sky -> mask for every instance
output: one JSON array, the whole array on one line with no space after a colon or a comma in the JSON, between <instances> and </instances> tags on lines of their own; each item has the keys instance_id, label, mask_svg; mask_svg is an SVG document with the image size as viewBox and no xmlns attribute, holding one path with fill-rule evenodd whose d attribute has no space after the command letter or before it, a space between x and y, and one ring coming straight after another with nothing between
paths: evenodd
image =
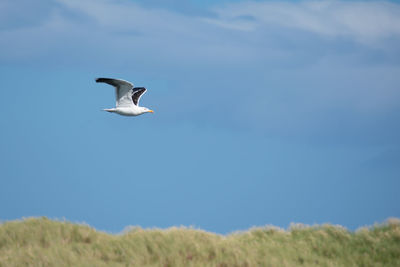
<instances>
[{"instance_id":1,"label":"sky","mask_svg":"<svg viewBox=\"0 0 400 267\"><path fill-rule=\"evenodd\" d=\"M40 216L89 224L99 230L116 233L131 225L147 228L164 228L183 225L223 234L256 226L273 225L286 228L292 223L316 224L329 223L342 225L350 229L385 221L388 217L400 217L400 11L400 3L396 1L230 1L170 0L166 1L98 0L1 0L0 8L0 221ZM154 114L126 117L101 111L115 105L114 89L108 85L94 83L97 77L121 78L148 89L139 104L155 110Z\"/></svg>"}]
</instances>

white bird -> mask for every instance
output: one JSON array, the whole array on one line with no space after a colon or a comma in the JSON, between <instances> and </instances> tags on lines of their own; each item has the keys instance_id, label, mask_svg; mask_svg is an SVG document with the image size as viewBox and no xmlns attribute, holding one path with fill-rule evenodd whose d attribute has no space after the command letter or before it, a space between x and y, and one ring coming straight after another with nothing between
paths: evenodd
<instances>
[{"instance_id":1,"label":"white bird","mask_svg":"<svg viewBox=\"0 0 400 267\"><path fill-rule=\"evenodd\" d=\"M153 113L154 111L148 108L139 106L139 101L141 96L146 92L146 88L142 87L136 87L131 83L127 81L119 79L103 78L97 78L96 81L98 83L102 82L114 86L116 91L116 108L104 109L105 111L112 112L122 115L127 116L137 116L147 112Z\"/></svg>"}]
</instances>

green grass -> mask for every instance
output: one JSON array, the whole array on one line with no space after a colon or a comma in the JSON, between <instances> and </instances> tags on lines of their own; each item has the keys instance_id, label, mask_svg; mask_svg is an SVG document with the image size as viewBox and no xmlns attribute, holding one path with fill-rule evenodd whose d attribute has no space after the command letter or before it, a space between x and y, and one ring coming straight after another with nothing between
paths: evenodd
<instances>
[{"instance_id":1,"label":"green grass","mask_svg":"<svg viewBox=\"0 0 400 267\"><path fill-rule=\"evenodd\" d=\"M146 230L139 228L133 228L118 236L97 231L89 226L51 220L44 218L30 218L19 221L11 221L0 224L0 266L222 266L400 266L400 219L391 219L382 224L351 232L342 227L329 225L311 226L294 225L287 231L272 227L253 228L247 231L230 234L225 236L189 228L171 228L163 230L156 229Z\"/></svg>"}]
</instances>

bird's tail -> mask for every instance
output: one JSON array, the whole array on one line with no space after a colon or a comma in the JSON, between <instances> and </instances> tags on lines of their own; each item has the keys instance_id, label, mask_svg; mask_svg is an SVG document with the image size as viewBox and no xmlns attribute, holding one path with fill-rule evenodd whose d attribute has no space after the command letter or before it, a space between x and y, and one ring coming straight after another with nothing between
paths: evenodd
<instances>
[{"instance_id":1,"label":"bird's tail","mask_svg":"<svg viewBox=\"0 0 400 267\"><path fill-rule=\"evenodd\" d=\"M111 108L109 109L103 109L104 111L111 112L115 112L116 109L115 108Z\"/></svg>"}]
</instances>

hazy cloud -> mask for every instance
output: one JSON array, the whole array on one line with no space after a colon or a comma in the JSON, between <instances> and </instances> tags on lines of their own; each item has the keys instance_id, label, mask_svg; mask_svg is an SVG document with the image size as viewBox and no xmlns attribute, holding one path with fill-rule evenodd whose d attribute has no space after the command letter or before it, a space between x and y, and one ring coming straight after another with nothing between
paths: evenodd
<instances>
[{"instance_id":1,"label":"hazy cloud","mask_svg":"<svg viewBox=\"0 0 400 267\"><path fill-rule=\"evenodd\" d=\"M249 2L233 4L214 9L220 16L215 19L208 19L209 22L213 22L218 25L246 30L254 30L266 27L282 26L311 32L328 37L347 37L355 39L362 42L370 42L377 41L383 38L396 37L400 37L400 5L388 2L335 1L316 1L286 2ZM245 23L246 27L243 27L243 22L237 19L246 16L254 19Z\"/></svg>"},{"instance_id":2,"label":"hazy cloud","mask_svg":"<svg viewBox=\"0 0 400 267\"><path fill-rule=\"evenodd\" d=\"M238 60L245 64L252 64L267 61L285 65L289 62L302 62L307 50L316 52L307 61L313 60L321 52L331 49L332 43L336 45L344 40L348 42L354 41L370 45L378 49L385 49L388 58L393 58L393 53L398 53L397 46L400 42L400 5L387 2L320 1L284 2L243 2L232 4L227 4L211 9L213 16L187 15L167 9L151 8L127 1L94 0L77 1L58 0L31 8L24 0L19 4L29 6L22 12L17 12L16 4L6 1L1 10L3 25L0 44L2 51L0 59L20 58L42 52L41 46L50 54L55 50L69 46L79 50L103 49L135 58L139 53L147 57L155 52L159 55L160 61L173 63L197 60L200 65L205 61L230 65ZM15 46L19 47L21 54L15 55ZM14 22L19 20L17 29Z\"/></svg>"}]
</instances>

